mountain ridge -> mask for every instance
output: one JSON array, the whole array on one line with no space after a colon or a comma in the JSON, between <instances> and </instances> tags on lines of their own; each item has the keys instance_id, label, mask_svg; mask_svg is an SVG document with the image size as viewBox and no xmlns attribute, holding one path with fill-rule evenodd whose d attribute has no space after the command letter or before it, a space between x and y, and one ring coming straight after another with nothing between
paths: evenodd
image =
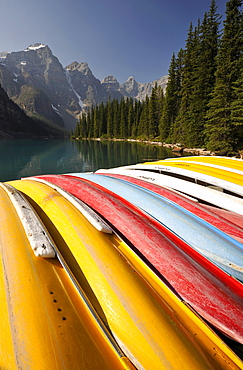
<instances>
[{"instance_id":1,"label":"mountain ridge","mask_svg":"<svg viewBox=\"0 0 243 370\"><path fill-rule=\"evenodd\" d=\"M135 99L141 100L145 99L146 95L150 95L156 82L165 89L167 81L167 75L150 83L144 84L136 82L135 78L131 76L124 83L120 85L114 76L108 76L101 81L94 76L87 62L80 62L74 61L64 68L56 56L54 56L49 46L41 43L37 43L31 45L25 49L20 51L9 52L5 51L0 53L0 83L3 88L11 99L15 102L30 116L37 115L42 116L59 126L67 129L71 129L75 127L78 117L83 111L87 111L89 107L106 101L110 98L119 100L125 97L131 97ZM27 100L29 96L29 103Z\"/></svg>"}]
</instances>

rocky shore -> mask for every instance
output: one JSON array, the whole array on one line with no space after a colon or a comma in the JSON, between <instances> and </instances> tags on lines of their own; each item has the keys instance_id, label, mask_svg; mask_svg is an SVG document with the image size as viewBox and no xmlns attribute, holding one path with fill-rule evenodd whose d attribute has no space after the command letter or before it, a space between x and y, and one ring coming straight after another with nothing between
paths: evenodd
<instances>
[{"instance_id":1,"label":"rocky shore","mask_svg":"<svg viewBox=\"0 0 243 370\"><path fill-rule=\"evenodd\" d=\"M206 150L206 148L189 148L181 146L181 144L170 144L162 143L158 141L141 140L135 139L118 139L114 138L110 139L104 138L106 139L100 138L93 138L90 140L95 140L100 141L104 140L121 141L135 142L139 142L152 145L157 145L162 146L166 148L171 149L173 153L178 153L178 155L182 155L184 153L189 153L195 155L208 156L223 155L210 151ZM243 151L239 151L238 154L233 157L238 158L243 159ZM79 137L75 139L79 140Z\"/></svg>"}]
</instances>

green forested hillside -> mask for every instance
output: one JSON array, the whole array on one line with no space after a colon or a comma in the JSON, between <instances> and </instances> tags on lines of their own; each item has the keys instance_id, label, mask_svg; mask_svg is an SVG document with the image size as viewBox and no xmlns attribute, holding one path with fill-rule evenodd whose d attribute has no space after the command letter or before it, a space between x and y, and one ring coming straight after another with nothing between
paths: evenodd
<instances>
[{"instance_id":1,"label":"green forested hillside","mask_svg":"<svg viewBox=\"0 0 243 370\"><path fill-rule=\"evenodd\" d=\"M243 149L243 21L242 0L229 0L226 4L224 22L218 13L216 0L212 0L210 8L196 26L190 24L184 49L179 50L178 54L172 55L166 92L164 93L161 88L155 85L152 94L143 103L132 99L112 100L94 107L86 114L81 117L77 125L75 135L77 137L93 137L157 139L162 142L173 143L179 143L188 147L205 147L209 150L224 154L231 154Z\"/></svg>"}]
</instances>

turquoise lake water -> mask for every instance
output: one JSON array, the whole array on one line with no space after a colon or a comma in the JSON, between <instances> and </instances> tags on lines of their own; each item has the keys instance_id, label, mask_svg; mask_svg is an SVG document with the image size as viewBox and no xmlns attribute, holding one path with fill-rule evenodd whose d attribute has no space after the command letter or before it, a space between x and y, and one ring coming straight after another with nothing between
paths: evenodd
<instances>
[{"instance_id":1,"label":"turquoise lake water","mask_svg":"<svg viewBox=\"0 0 243 370\"><path fill-rule=\"evenodd\" d=\"M55 174L75 172L85 172L94 171L101 168L108 168L143 162L149 159L162 159L174 156L170 150L157 145L150 145L142 143L114 141L96 141L84 140L80 141L62 140L41 140L37 139L33 140L27 139L11 139L7 140L0 140L0 181L7 181L40 174Z\"/></svg>"}]
</instances>

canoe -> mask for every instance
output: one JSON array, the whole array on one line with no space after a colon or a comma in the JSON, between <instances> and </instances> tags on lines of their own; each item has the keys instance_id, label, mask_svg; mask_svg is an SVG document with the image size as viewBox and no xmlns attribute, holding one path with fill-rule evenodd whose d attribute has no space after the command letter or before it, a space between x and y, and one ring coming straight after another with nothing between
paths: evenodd
<instances>
[{"instance_id":1,"label":"canoe","mask_svg":"<svg viewBox=\"0 0 243 370\"><path fill-rule=\"evenodd\" d=\"M172 176L180 176L184 179L192 180L195 182L204 182L207 186L207 184L221 188L233 194L243 196L243 177L242 173L236 173L234 170L233 172L228 169L220 168L220 166L210 165L202 163L192 162L179 160L175 161L171 161L161 160L163 161L151 162L146 162L142 164L139 164L132 167L126 166L126 169L145 169L149 170L158 171L161 173L169 173L174 175Z\"/></svg>"},{"instance_id":2,"label":"canoe","mask_svg":"<svg viewBox=\"0 0 243 370\"><path fill-rule=\"evenodd\" d=\"M142 209L180 237L188 244L216 264L225 271L239 280L243 281L243 244L229 236L217 228L206 222L192 212L188 212L186 209L162 196L155 193L149 190L121 180L105 176L93 174L76 174L76 177L89 180L104 187L117 194L131 203Z\"/></svg>"},{"instance_id":3,"label":"canoe","mask_svg":"<svg viewBox=\"0 0 243 370\"><path fill-rule=\"evenodd\" d=\"M140 170L126 169L122 167L106 170L101 169L95 172L98 173L105 173L103 172L118 174L123 174L130 177L139 178L151 183L170 188L194 198L196 200L202 201L214 206L243 215L243 200L241 199L207 187L174 177L150 171Z\"/></svg>"},{"instance_id":4,"label":"canoe","mask_svg":"<svg viewBox=\"0 0 243 370\"><path fill-rule=\"evenodd\" d=\"M190 160L190 156L186 158L188 159L180 158L176 160L169 159L161 160L152 163L157 164L170 163L173 165L180 166L187 165L185 166L196 170L199 166L201 172L209 170L214 170L214 176L216 177L225 179L236 184L242 184L243 169L239 166L235 165L235 163L229 160L223 159L221 161L209 160L206 161L201 158L203 157L198 157L198 159L194 158L194 160ZM144 162L146 163L150 163L152 162Z\"/></svg>"},{"instance_id":5,"label":"canoe","mask_svg":"<svg viewBox=\"0 0 243 370\"><path fill-rule=\"evenodd\" d=\"M155 184L136 178L129 176L124 175L122 170L119 175L112 173L109 171L103 172L100 169L97 173L111 177L120 179L134 184L140 187L140 188L144 188L164 197L168 200L173 202L177 204L201 218L215 227L226 233L242 243L243 241L243 216L238 214L207 205L203 205L193 199L184 196L179 193L164 187L159 186Z\"/></svg>"},{"instance_id":6,"label":"canoe","mask_svg":"<svg viewBox=\"0 0 243 370\"><path fill-rule=\"evenodd\" d=\"M186 364L191 369L229 369L240 368L241 362L237 357L213 331L183 302L164 284L159 280L152 279L153 288L121 254L120 250L125 250L131 254L131 250L114 234L103 233L96 230L71 202L66 199L58 192L47 185L29 180L21 180L10 183L25 195L36 210L50 231L51 236L62 252L63 257L81 285L84 279L98 301L92 304L98 309L102 311L107 326L123 351L138 369L179 369ZM137 265L142 267L141 272L145 269L138 258ZM147 275L154 276L150 269Z\"/></svg>"},{"instance_id":7,"label":"canoe","mask_svg":"<svg viewBox=\"0 0 243 370\"><path fill-rule=\"evenodd\" d=\"M140 257L144 259L163 281L177 293L208 321L230 337L240 342L243 340L242 329L242 301L243 295L242 284L229 276L206 259L188 246L174 234L133 205L122 198L106 189L87 180L67 176L47 175L35 177L35 181L46 181L60 187L74 195L96 210L107 221L113 225L117 232L129 241ZM186 253L190 250L191 256ZM230 310L233 315L228 315Z\"/></svg>"},{"instance_id":8,"label":"canoe","mask_svg":"<svg viewBox=\"0 0 243 370\"><path fill-rule=\"evenodd\" d=\"M0 369L41 369L45 370L76 369L122 369L135 369L131 363L121 350L95 311L80 287L74 283L64 264L60 263L61 255L49 236L48 232L28 202L15 190L5 186L0 186L0 215L2 229L0 235L0 295L1 299L0 312L1 316L0 325L1 337L0 344ZM25 220L29 221L25 225Z\"/></svg>"},{"instance_id":9,"label":"canoe","mask_svg":"<svg viewBox=\"0 0 243 370\"><path fill-rule=\"evenodd\" d=\"M187 161L191 161L207 163L218 165L231 169L243 171L243 160L241 159L228 157L218 156L190 156L186 157L180 158L180 160ZM177 162L178 158L168 158L166 160L172 161L176 160Z\"/></svg>"}]
</instances>

